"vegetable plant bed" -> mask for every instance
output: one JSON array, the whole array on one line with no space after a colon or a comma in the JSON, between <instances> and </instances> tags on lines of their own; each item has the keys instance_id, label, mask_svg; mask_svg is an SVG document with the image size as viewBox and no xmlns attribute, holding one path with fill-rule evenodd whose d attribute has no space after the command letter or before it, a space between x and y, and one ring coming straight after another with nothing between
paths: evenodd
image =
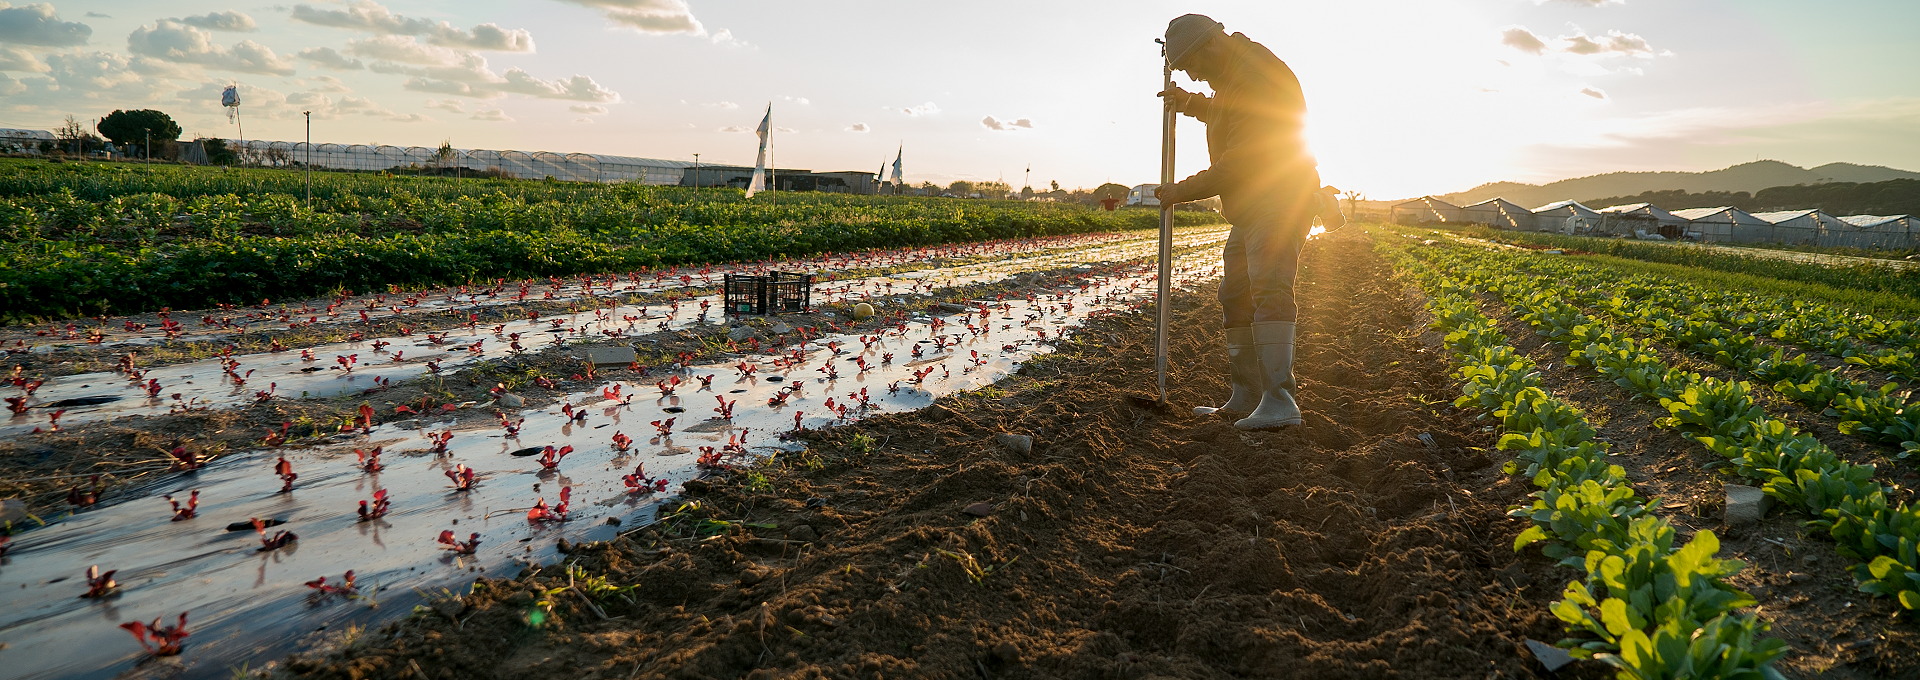
<instances>
[{"instance_id":1,"label":"vegetable plant bed","mask_svg":"<svg viewBox=\"0 0 1920 680\"><path fill-rule=\"evenodd\" d=\"M1478 422L1444 405L1454 394L1444 354L1421 342L1418 301L1404 295L1363 239L1341 238L1309 246L1298 371L1308 424L1287 433L1240 433L1222 420L1135 408L1124 396L1151 384L1151 315L1117 315L1082 332L1078 342L989 390L950 397L919 413L880 417L807 436L811 451L743 469L690 493L665 522L609 543L573 546L567 563L480 585L395 627L303 655L285 668L316 677L399 677L418 667L428 677L521 677L548 672L593 677L745 677L753 673L837 677L1533 677L1523 638L1557 640L1559 626L1544 607L1566 582L1558 567L1537 556L1508 549L1524 524L1503 517L1530 489L1501 473ZM1225 394L1211 289L1179 297L1173 337L1173 401L1187 407ZM1001 431L1034 436L1026 454L993 443Z\"/></svg>"}]
</instances>

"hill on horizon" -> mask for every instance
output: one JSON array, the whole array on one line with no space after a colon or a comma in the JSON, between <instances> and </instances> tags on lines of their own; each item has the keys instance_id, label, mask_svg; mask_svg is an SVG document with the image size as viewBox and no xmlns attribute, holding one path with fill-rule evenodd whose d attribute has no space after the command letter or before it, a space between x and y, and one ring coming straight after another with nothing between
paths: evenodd
<instances>
[{"instance_id":1,"label":"hill on horizon","mask_svg":"<svg viewBox=\"0 0 1920 680\"><path fill-rule=\"evenodd\" d=\"M1837 162L1805 169L1781 161L1762 160L1705 172L1617 172L1557 181L1541 185L1512 182L1487 183L1466 191L1435 196L1456 205L1464 205L1498 197L1529 208L1569 199L1584 203L1608 197L1631 196L1655 192L1719 193L1736 192L1756 193L1769 188L1842 182L1869 183L1900 179L1920 179L1920 173L1886 167ZM1661 206L1669 208L1684 208L1701 206Z\"/></svg>"}]
</instances>

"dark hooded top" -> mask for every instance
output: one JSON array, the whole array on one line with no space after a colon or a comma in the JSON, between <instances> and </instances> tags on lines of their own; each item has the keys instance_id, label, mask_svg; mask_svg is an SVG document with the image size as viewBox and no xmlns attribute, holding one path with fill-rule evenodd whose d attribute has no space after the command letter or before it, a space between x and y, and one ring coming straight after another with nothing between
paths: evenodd
<instances>
[{"instance_id":1,"label":"dark hooded top","mask_svg":"<svg viewBox=\"0 0 1920 680\"><path fill-rule=\"evenodd\" d=\"M1230 223L1312 216L1317 206L1313 192L1320 186L1315 161L1308 151L1304 138L1305 98L1295 73L1269 50L1238 32L1227 37L1229 58L1220 75L1208 82L1216 94L1210 99L1194 98L1185 112L1207 124L1207 137L1211 167L1181 182L1182 197L1195 200L1220 195L1224 216Z\"/></svg>"}]
</instances>

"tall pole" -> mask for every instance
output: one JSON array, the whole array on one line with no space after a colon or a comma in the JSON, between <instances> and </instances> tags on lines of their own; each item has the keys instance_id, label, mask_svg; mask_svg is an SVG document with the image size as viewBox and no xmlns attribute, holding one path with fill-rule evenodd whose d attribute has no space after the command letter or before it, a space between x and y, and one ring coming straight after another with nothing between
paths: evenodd
<instances>
[{"instance_id":1,"label":"tall pole","mask_svg":"<svg viewBox=\"0 0 1920 680\"><path fill-rule=\"evenodd\" d=\"M697 191L700 187L700 177L699 170L700 170L699 159L700 153L694 153L694 187Z\"/></svg>"},{"instance_id":2,"label":"tall pole","mask_svg":"<svg viewBox=\"0 0 1920 680\"><path fill-rule=\"evenodd\" d=\"M312 159L311 136L311 110L302 112L305 119L305 154L304 167L305 185L305 197L309 208L311 203L311 179Z\"/></svg>"},{"instance_id":3,"label":"tall pole","mask_svg":"<svg viewBox=\"0 0 1920 680\"><path fill-rule=\"evenodd\" d=\"M144 137L143 152L143 164L147 164L150 163L151 154L150 153L151 135L150 130L143 130Z\"/></svg>"},{"instance_id":4,"label":"tall pole","mask_svg":"<svg viewBox=\"0 0 1920 680\"><path fill-rule=\"evenodd\" d=\"M1157 310L1155 352L1156 377L1159 401L1164 404L1167 400L1168 333L1171 319L1170 296L1171 274L1171 249L1173 225L1173 204L1161 200L1156 301ZM1176 114L1171 98L1163 97L1161 186L1174 184ZM1166 46L1162 42L1161 49L1163 60L1163 92L1171 91L1173 86L1171 61L1167 59Z\"/></svg>"}]
</instances>

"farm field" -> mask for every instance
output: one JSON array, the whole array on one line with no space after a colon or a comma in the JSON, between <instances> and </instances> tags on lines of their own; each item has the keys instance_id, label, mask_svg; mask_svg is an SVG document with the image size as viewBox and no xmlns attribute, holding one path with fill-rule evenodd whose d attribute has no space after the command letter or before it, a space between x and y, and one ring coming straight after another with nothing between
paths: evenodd
<instances>
[{"instance_id":1,"label":"farm field","mask_svg":"<svg viewBox=\"0 0 1920 680\"><path fill-rule=\"evenodd\" d=\"M736 677L754 672L841 677L1536 677L1534 640L1575 650L1574 677L1778 674L1846 678L1920 676L1920 518L1910 490L1920 479L1920 327L1898 279L1849 278L1812 263L1706 266L1539 252L1425 230L1360 227L1311 239L1303 262L1299 373L1305 426L1253 434L1185 410L1225 394L1214 293L1225 226L1198 212L1177 232L1171 409L1129 399L1152 388L1152 253L1151 214L994 202L782 196L779 209L730 192L349 176L316 177L315 209L302 206L290 173L221 173L0 163L0 217L17 235L6 247L9 305L9 420L0 423L0 495L19 502L0 566L0 677L112 677L122 673L224 675L235 669L324 677ZM731 321L713 308L720 276L778 270L814 273L812 313ZM117 624L185 614L186 654L149 660ZM223 272L309 267L303 277L206 276L158 288L185 258L218 251ZM1726 483L1758 488L1773 510L1728 518ZM586 353L623 346L631 359L592 364ZM511 258L469 249L528 243ZM317 254L287 266L281 247ZM337 254L390 252L378 263Z\"/></svg>"},{"instance_id":2,"label":"farm field","mask_svg":"<svg viewBox=\"0 0 1920 680\"><path fill-rule=\"evenodd\" d=\"M1157 226L1157 212L1138 210L1104 212L1078 205L783 192L776 200L745 201L739 191L507 180L475 180L322 173L314 176L311 205L299 172L249 168L220 172L202 168L0 160L0 309L8 321L240 305L321 295L446 285L488 286L492 280L631 271L693 264L773 260L859 250L1119 231ZM1218 223L1213 212L1181 212L1181 225Z\"/></svg>"}]
</instances>

